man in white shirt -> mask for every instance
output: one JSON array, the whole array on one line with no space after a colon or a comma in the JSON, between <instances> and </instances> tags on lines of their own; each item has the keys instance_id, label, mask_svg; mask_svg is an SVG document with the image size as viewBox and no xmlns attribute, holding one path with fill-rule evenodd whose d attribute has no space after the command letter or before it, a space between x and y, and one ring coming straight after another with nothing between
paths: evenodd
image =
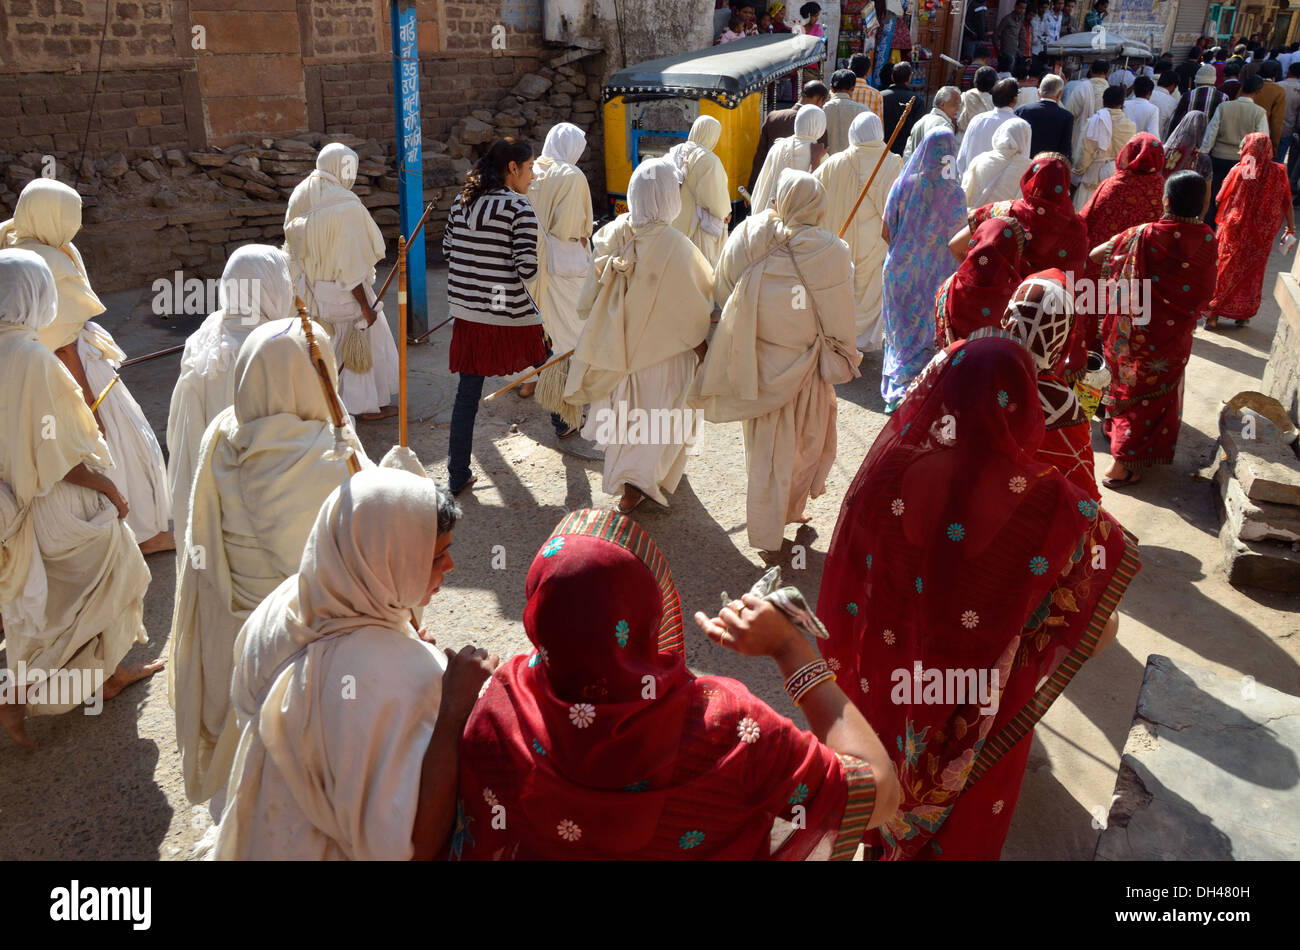
<instances>
[{"instance_id":1,"label":"man in white shirt","mask_svg":"<svg viewBox=\"0 0 1300 950\"><path fill-rule=\"evenodd\" d=\"M970 123L962 140L957 159L957 173L962 176L976 156L991 150L993 134L1004 123L1015 117L1013 107L1019 92L1019 84L1014 78L1001 79L994 87L991 94L994 110L976 116Z\"/></svg>"},{"instance_id":2,"label":"man in white shirt","mask_svg":"<svg viewBox=\"0 0 1300 950\"><path fill-rule=\"evenodd\" d=\"M1063 0L1053 0L1051 8L1043 13L1038 19L1034 36L1032 49L1035 55L1040 55L1044 54L1048 45L1059 41Z\"/></svg>"},{"instance_id":3,"label":"man in white shirt","mask_svg":"<svg viewBox=\"0 0 1300 950\"><path fill-rule=\"evenodd\" d=\"M1158 107L1150 101L1155 84L1148 76L1140 76L1135 79L1133 86L1133 96L1124 103L1123 110L1126 116L1132 120L1137 128L1137 132L1147 132L1159 139L1161 135L1161 127Z\"/></svg>"},{"instance_id":4,"label":"man in white shirt","mask_svg":"<svg viewBox=\"0 0 1300 950\"><path fill-rule=\"evenodd\" d=\"M1109 67L1105 60L1098 60L1093 62L1086 77L1070 83L1067 87L1063 105L1073 115L1073 139L1072 158L1080 149L1085 127L1089 118L1102 108L1102 97L1108 85L1107 76Z\"/></svg>"},{"instance_id":5,"label":"man in white shirt","mask_svg":"<svg viewBox=\"0 0 1300 950\"><path fill-rule=\"evenodd\" d=\"M1177 75L1171 69L1162 73L1156 86L1151 95L1150 100L1156 107L1159 115L1160 133L1161 140L1171 132L1170 121L1177 107L1178 101L1177 90L1178 82Z\"/></svg>"}]
</instances>

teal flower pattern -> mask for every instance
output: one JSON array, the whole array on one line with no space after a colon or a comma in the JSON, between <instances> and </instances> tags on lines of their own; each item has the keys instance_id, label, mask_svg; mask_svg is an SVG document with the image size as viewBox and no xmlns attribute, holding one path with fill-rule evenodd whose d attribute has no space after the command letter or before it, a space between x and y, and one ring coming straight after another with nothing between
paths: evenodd
<instances>
[{"instance_id":1,"label":"teal flower pattern","mask_svg":"<svg viewBox=\"0 0 1300 950\"><path fill-rule=\"evenodd\" d=\"M923 582L922 578L918 577L914 581L915 589L918 594L923 593Z\"/></svg>"},{"instance_id":2,"label":"teal flower pattern","mask_svg":"<svg viewBox=\"0 0 1300 950\"><path fill-rule=\"evenodd\" d=\"M845 605L845 609L851 615L856 616L858 612L858 605L854 602L850 602Z\"/></svg>"},{"instance_id":3,"label":"teal flower pattern","mask_svg":"<svg viewBox=\"0 0 1300 950\"><path fill-rule=\"evenodd\" d=\"M629 640L629 633L630 629L626 619L618 621L616 625L615 632L615 638L620 648L625 648Z\"/></svg>"},{"instance_id":4,"label":"teal flower pattern","mask_svg":"<svg viewBox=\"0 0 1300 950\"><path fill-rule=\"evenodd\" d=\"M964 526L960 523L952 523L947 528L947 537L953 541L961 541L965 536L965 531Z\"/></svg>"},{"instance_id":5,"label":"teal flower pattern","mask_svg":"<svg viewBox=\"0 0 1300 950\"><path fill-rule=\"evenodd\" d=\"M999 406L1005 408L1009 402L1009 394L1004 390L999 390L996 397Z\"/></svg>"},{"instance_id":6,"label":"teal flower pattern","mask_svg":"<svg viewBox=\"0 0 1300 950\"><path fill-rule=\"evenodd\" d=\"M914 731L911 721L907 720L905 724L906 737L896 737L898 748L905 756L905 767L914 767L928 744L927 737L931 727L927 726L919 734Z\"/></svg>"},{"instance_id":7,"label":"teal flower pattern","mask_svg":"<svg viewBox=\"0 0 1300 950\"><path fill-rule=\"evenodd\" d=\"M547 542L542 551L543 557L550 558L562 550L564 543L564 537L556 537Z\"/></svg>"},{"instance_id":8,"label":"teal flower pattern","mask_svg":"<svg viewBox=\"0 0 1300 950\"><path fill-rule=\"evenodd\" d=\"M1029 569L1033 574L1041 576L1048 570L1049 564L1048 560L1042 556L1036 556L1030 560Z\"/></svg>"},{"instance_id":9,"label":"teal flower pattern","mask_svg":"<svg viewBox=\"0 0 1300 950\"><path fill-rule=\"evenodd\" d=\"M1096 502L1090 499L1084 499L1079 501L1077 507L1081 514L1090 519L1095 519L1098 512L1098 506Z\"/></svg>"},{"instance_id":10,"label":"teal flower pattern","mask_svg":"<svg viewBox=\"0 0 1300 950\"><path fill-rule=\"evenodd\" d=\"M649 789L648 780L642 780L624 787L623 791L632 792L643 792Z\"/></svg>"},{"instance_id":11,"label":"teal flower pattern","mask_svg":"<svg viewBox=\"0 0 1300 950\"><path fill-rule=\"evenodd\" d=\"M798 805L803 803L807 798L810 790L806 784L798 783L794 789L788 800L788 804L793 805Z\"/></svg>"},{"instance_id":12,"label":"teal flower pattern","mask_svg":"<svg viewBox=\"0 0 1300 950\"><path fill-rule=\"evenodd\" d=\"M532 741L532 748L536 754L544 756L547 754L545 750L538 739L534 738Z\"/></svg>"},{"instance_id":13,"label":"teal flower pattern","mask_svg":"<svg viewBox=\"0 0 1300 950\"><path fill-rule=\"evenodd\" d=\"M866 557L865 561L867 569L870 570L872 566L872 555L868 554Z\"/></svg>"},{"instance_id":14,"label":"teal flower pattern","mask_svg":"<svg viewBox=\"0 0 1300 950\"><path fill-rule=\"evenodd\" d=\"M695 848L703 842L705 838L705 834L697 830L685 832L679 839L678 845L681 850L689 850Z\"/></svg>"}]
</instances>

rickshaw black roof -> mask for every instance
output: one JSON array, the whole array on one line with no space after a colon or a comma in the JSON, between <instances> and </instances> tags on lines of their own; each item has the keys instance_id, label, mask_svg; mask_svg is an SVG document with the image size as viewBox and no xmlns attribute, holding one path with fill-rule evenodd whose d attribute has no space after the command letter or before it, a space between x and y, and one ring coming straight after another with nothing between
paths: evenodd
<instances>
[{"instance_id":1,"label":"rickshaw black roof","mask_svg":"<svg viewBox=\"0 0 1300 950\"><path fill-rule=\"evenodd\" d=\"M692 93L716 99L729 108L738 104L741 99L782 75L825 59L825 44L822 38L806 35L785 36L767 35L751 37L726 44L649 61L620 70L610 77L604 88L604 100L623 94L649 93L672 94Z\"/></svg>"}]
</instances>

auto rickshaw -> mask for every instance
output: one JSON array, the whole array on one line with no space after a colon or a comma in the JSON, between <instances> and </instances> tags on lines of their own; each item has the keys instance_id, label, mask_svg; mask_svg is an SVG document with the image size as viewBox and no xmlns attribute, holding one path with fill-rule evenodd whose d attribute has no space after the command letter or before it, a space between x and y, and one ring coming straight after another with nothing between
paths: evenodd
<instances>
[{"instance_id":1,"label":"auto rickshaw","mask_svg":"<svg viewBox=\"0 0 1300 950\"><path fill-rule=\"evenodd\" d=\"M748 181L763 119L776 103L775 86L780 79L825 59L825 40L815 36L760 35L705 49L648 61L616 72L604 86L605 168L609 211L615 215L627 212L626 191L633 170L643 159L659 157L688 137L691 126L700 115L711 115L722 124L722 133L715 151L727 171L729 193L733 201L741 199L737 189Z\"/></svg>"}]
</instances>

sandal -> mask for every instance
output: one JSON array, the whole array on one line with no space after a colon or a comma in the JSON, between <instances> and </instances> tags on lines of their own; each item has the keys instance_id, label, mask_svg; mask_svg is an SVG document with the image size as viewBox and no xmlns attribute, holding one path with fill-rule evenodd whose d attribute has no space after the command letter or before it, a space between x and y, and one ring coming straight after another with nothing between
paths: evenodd
<instances>
[{"instance_id":1,"label":"sandal","mask_svg":"<svg viewBox=\"0 0 1300 950\"><path fill-rule=\"evenodd\" d=\"M645 501L647 496L634 486L628 485L624 489L630 489L638 494L637 500L631 505L625 507L621 499L617 506L617 510L622 514L629 514L633 511Z\"/></svg>"},{"instance_id":2,"label":"sandal","mask_svg":"<svg viewBox=\"0 0 1300 950\"><path fill-rule=\"evenodd\" d=\"M572 426L563 432L556 435L559 440L566 440L571 438L578 434L580 430L580 426Z\"/></svg>"},{"instance_id":3,"label":"sandal","mask_svg":"<svg viewBox=\"0 0 1300 950\"><path fill-rule=\"evenodd\" d=\"M469 479L457 488L451 488L450 490L453 497L457 497L476 483L478 475L472 475Z\"/></svg>"},{"instance_id":4,"label":"sandal","mask_svg":"<svg viewBox=\"0 0 1300 950\"><path fill-rule=\"evenodd\" d=\"M1103 485L1108 488L1115 489L1130 486L1136 484L1142 480L1140 475L1134 470L1129 470L1127 474L1124 478L1120 479L1111 478L1107 477L1103 478Z\"/></svg>"}]
</instances>

